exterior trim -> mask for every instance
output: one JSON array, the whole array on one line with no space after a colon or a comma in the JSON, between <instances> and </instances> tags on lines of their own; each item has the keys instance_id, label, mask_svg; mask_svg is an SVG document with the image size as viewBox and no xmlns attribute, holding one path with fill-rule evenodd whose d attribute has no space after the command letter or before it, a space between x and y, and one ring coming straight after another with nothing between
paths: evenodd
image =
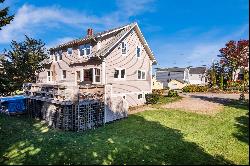
<instances>
[{"instance_id":1,"label":"exterior trim","mask_svg":"<svg viewBox=\"0 0 250 166\"><path fill-rule=\"evenodd\" d=\"M144 70L138 69L137 72L137 80L146 80L147 76L146 75L146 71ZM138 72L140 71L145 73L145 78L143 79L138 79ZM141 76L142 76L142 75L141 74Z\"/></svg>"}]
</instances>

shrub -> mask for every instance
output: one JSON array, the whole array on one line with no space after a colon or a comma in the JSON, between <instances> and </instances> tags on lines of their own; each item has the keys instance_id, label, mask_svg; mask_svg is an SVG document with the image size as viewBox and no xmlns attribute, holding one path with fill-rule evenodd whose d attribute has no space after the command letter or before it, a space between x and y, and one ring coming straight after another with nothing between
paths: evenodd
<instances>
[{"instance_id":1,"label":"shrub","mask_svg":"<svg viewBox=\"0 0 250 166\"><path fill-rule=\"evenodd\" d=\"M164 89L153 89L152 92L154 94L163 95L164 91Z\"/></svg>"},{"instance_id":2,"label":"shrub","mask_svg":"<svg viewBox=\"0 0 250 166\"><path fill-rule=\"evenodd\" d=\"M153 94L146 94L145 96L146 100L146 104L155 104L159 101L160 95L152 93Z\"/></svg>"},{"instance_id":3,"label":"shrub","mask_svg":"<svg viewBox=\"0 0 250 166\"><path fill-rule=\"evenodd\" d=\"M178 97L179 96L177 91L171 90L170 89L167 96L170 97Z\"/></svg>"},{"instance_id":4,"label":"shrub","mask_svg":"<svg viewBox=\"0 0 250 166\"><path fill-rule=\"evenodd\" d=\"M188 85L184 87L183 86L183 90L182 88L183 92L207 92L208 90L208 86L204 86L194 85Z\"/></svg>"}]
</instances>

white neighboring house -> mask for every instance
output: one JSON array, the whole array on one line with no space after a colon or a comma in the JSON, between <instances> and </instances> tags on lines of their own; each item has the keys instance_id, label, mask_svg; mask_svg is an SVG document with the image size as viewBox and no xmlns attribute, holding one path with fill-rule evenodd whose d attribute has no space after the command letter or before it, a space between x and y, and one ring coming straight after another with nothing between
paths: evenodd
<instances>
[{"instance_id":1,"label":"white neighboring house","mask_svg":"<svg viewBox=\"0 0 250 166\"><path fill-rule=\"evenodd\" d=\"M184 72L184 80L187 84L198 85L206 85L208 81L206 75L206 67L197 67L193 68L189 67L190 68L186 68Z\"/></svg>"},{"instance_id":2,"label":"white neighboring house","mask_svg":"<svg viewBox=\"0 0 250 166\"><path fill-rule=\"evenodd\" d=\"M162 82L164 87L169 87L168 83L169 84L172 85L171 81L174 80L179 81L178 84L181 83L199 85L203 85L207 84L206 69L206 67L190 67L184 68L175 67L171 68L167 68L161 69L158 68L156 72L156 80Z\"/></svg>"},{"instance_id":3,"label":"white neighboring house","mask_svg":"<svg viewBox=\"0 0 250 166\"><path fill-rule=\"evenodd\" d=\"M245 60L245 65L240 67L234 72L233 73L233 80L235 81L239 80L243 80L244 78L244 67L246 72L247 70L249 73L249 46L246 46L243 52L245 52L246 56L248 57L246 61Z\"/></svg>"},{"instance_id":4,"label":"white neighboring house","mask_svg":"<svg viewBox=\"0 0 250 166\"><path fill-rule=\"evenodd\" d=\"M241 67L234 72L233 73L233 80L235 81L239 80L243 80L244 76L243 70L244 72L243 67ZM246 72L247 71L249 71L249 62L247 67L245 67Z\"/></svg>"}]
</instances>

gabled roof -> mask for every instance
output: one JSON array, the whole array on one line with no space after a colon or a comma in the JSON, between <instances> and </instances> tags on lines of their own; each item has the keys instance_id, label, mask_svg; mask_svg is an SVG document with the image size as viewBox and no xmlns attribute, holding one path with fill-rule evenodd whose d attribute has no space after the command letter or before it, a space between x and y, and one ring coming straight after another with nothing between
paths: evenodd
<instances>
[{"instance_id":1,"label":"gabled roof","mask_svg":"<svg viewBox=\"0 0 250 166\"><path fill-rule=\"evenodd\" d=\"M185 70L185 68L174 67L172 68L158 68L157 71L162 71L175 72L184 72Z\"/></svg>"},{"instance_id":2,"label":"gabled roof","mask_svg":"<svg viewBox=\"0 0 250 166\"><path fill-rule=\"evenodd\" d=\"M206 67L197 67L193 68L189 68L189 74L204 74L206 71Z\"/></svg>"},{"instance_id":3,"label":"gabled roof","mask_svg":"<svg viewBox=\"0 0 250 166\"><path fill-rule=\"evenodd\" d=\"M182 80L177 79L173 79L169 82L173 81L177 81L183 84L186 83Z\"/></svg>"},{"instance_id":4,"label":"gabled roof","mask_svg":"<svg viewBox=\"0 0 250 166\"><path fill-rule=\"evenodd\" d=\"M101 49L95 52L92 52L92 56L96 56L100 57L103 56L103 57L107 55L121 40L133 29L135 30L141 40L142 43L151 60L156 63L155 57L154 57L153 53L149 47L146 41L141 32L137 23L130 23L132 24L127 24L127 25L112 29L95 34L92 36L87 36L83 38L74 40L71 41L63 44L61 44L55 47L50 49L51 50L56 50L67 47L75 45L78 45L92 41L97 43L98 41L102 40L105 36L110 35L110 38L112 38L106 45L102 45Z\"/></svg>"}]
</instances>

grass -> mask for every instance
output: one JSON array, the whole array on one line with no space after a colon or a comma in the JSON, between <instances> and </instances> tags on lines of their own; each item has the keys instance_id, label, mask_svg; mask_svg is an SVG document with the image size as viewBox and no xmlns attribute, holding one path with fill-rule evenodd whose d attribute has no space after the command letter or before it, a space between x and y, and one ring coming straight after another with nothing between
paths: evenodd
<instances>
[{"instance_id":1,"label":"grass","mask_svg":"<svg viewBox=\"0 0 250 166\"><path fill-rule=\"evenodd\" d=\"M174 97L160 96L159 98L159 102L158 100L157 104L155 104L151 105L155 108L159 108L157 109L161 108L162 105L169 103L175 102L182 99L182 97L180 96Z\"/></svg>"},{"instance_id":2,"label":"grass","mask_svg":"<svg viewBox=\"0 0 250 166\"><path fill-rule=\"evenodd\" d=\"M224 110L215 116L201 115L175 110L163 110L147 111L132 115L125 119L106 125L95 130L91 130L83 133L65 132L49 129L41 122L23 117L11 117L0 115L0 164L141 164L173 164L171 165L181 164L249 164L249 130L248 113L249 108L246 104L232 103L231 105L225 106Z\"/></svg>"},{"instance_id":3,"label":"grass","mask_svg":"<svg viewBox=\"0 0 250 166\"><path fill-rule=\"evenodd\" d=\"M178 100L182 99L183 98L179 96L177 97L170 97L160 96L158 103L160 104L164 104L177 101Z\"/></svg>"}]
</instances>

